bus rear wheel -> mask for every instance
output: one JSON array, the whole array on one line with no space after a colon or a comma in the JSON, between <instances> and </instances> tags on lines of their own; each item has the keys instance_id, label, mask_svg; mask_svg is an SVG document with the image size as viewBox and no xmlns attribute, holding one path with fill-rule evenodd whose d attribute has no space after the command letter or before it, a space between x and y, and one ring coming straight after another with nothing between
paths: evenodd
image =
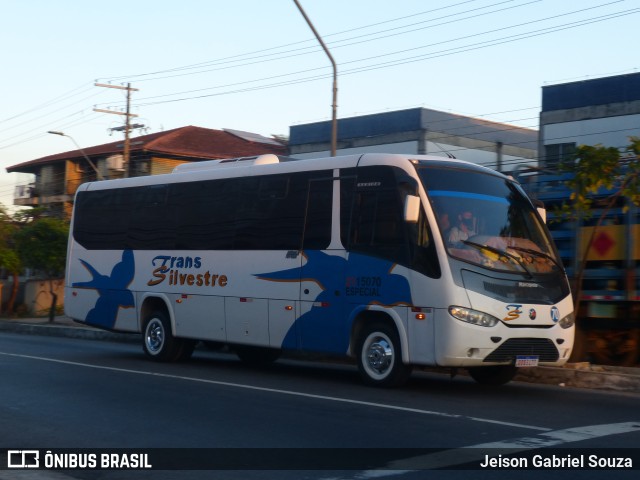
<instances>
[{"instance_id":1,"label":"bus rear wheel","mask_svg":"<svg viewBox=\"0 0 640 480\"><path fill-rule=\"evenodd\" d=\"M518 368L512 365L501 365L497 366L475 367L468 368L469 375L478 383L482 385L499 386L508 383L514 378L518 371Z\"/></svg>"},{"instance_id":2,"label":"bus rear wheel","mask_svg":"<svg viewBox=\"0 0 640 480\"><path fill-rule=\"evenodd\" d=\"M184 341L172 335L170 322L166 314L161 311L155 311L148 316L144 324L143 337L143 349L146 355L154 360L164 362L171 362L184 358L185 348ZM191 349L190 354L193 350Z\"/></svg>"},{"instance_id":3,"label":"bus rear wheel","mask_svg":"<svg viewBox=\"0 0 640 480\"><path fill-rule=\"evenodd\" d=\"M369 326L365 326L358 339L356 348L358 369L365 383L371 386L386 387L392 387L399 386L406 382L412 371L411 365L406 365L402 362L400 341L396 329L384 323L376 323Z\"/></svg>"}]
</instances>

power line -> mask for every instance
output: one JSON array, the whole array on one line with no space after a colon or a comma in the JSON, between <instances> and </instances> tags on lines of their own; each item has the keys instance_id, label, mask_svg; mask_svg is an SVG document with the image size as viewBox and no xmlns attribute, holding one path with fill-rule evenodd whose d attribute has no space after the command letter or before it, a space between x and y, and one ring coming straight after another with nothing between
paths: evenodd
<instances>
[{"instance_id":1,"label":"power line","mask_svg":"<svg viewBox=\"0 0 640 480\"><path fill-rule=\"evenodd\" d=\"M29 120L18 123L8 127L3 128L3 131L8 131L40 119L59 113L59 110L55 110L48 113L43 114ZM99 95L99 93L94 93L84 97L72 103L67 105L65 108L81 103L85 103L89 99ZM35 109L32 110L35 111Z\"/></svg>"},{"instance_id":2,"label":"power line","mask_svg":"<svg viewBox=\"0 0 640 480\"><path fill-rule=\"evenodd\" d=\"M289 43L282 45L240 54L230 56L189 65L145 73L126 76L106 77L101 79L105 81L114 81L154 75L171 72L196 68L230 60L284 48L305 43L314 42L313 46L304 48L313 48L318 50L315 44L315 39L309 39ZM325 37L329 37L336 36L351 32L365 29L380 25L394 22L443 10L478 1L479 0L467 0L455 4L404 16L367 25L325 35ZM137 79L138 82L143 80Z\"/></svg>"},{"instance_id":3,"label":"power line","mask_svg":"<svg viewBox=\"0 0 640 480\"><path fill-rule=\"evenodd\" d=\"M503 160L502 166L517 166L521 164L525 164L531 162L537 162L546 160L546 156L542 155L540 151L536 157L524 158L515 158ZM581 137L606 134L624 132L636 130L636 128L626 128L622 129L618 129L595 132L587 134L582 134ZM25 181L23 182L17 182L10 189L4 190L0 190L0 196L7 196L15 192L15 187L31 185L34 181ZM65 173L59 173L52 176L52 182L63 181L65 177ZM449 147L447 151L452 153L468 151L468 148L453 148ZM546 140L564 140L576 137L573 135L567 135L569 136L554 137ZM140 159L151 159L155 155L147 154L137 158ZM490 167L498 165L492 162L483 162L482 165ZM488 146L485 148L475 148L471 150L490 150L495 146ZM429 142L437 143L438 137L430 138ZM523 142L511 142L509 146L516 146ZM623 148L627 145L622 146L618 146L618 148ZM495 131L503 131L507 129ZM442 139L446 138L443 135ZM450 137L450 135L445 136Z\"/></svg>"},{"instance_id":4,"label":"power line","mask_svg":"<svg viewBox=\"0 0 640 480\"><path fill-rule=\"evenodd\" d=\"M10 121L33 112L41 109L48 106L55 104L67 99L69 97L78 95L80 93L73 93L86 87L87 86L84 84L61 95L43 103L30 108L20 113L11 116L4 119L0 120L0 124Z\"/></svg>"},{"instance_id":5,"label":"power line","mask_svg":"<svg viewBox=\"0 0 640 480\"><path fill-rule=\"evenodd\" d=\"M87 117L84 110L80 110L60 118L40 124L22 133L3 139L3 142L12 142L9 143L0 144L0 150L8 148L40 138L46 135L45 131L55 125L56 128L61 130L87 122ZM73 121L60 123L62 121L70 118L74 117ZM90 114L89 112L90 118L98 118L102 116ZM80 115L84 117L80 119L75 118ZM29 136L33 132L39 132L35 134ZM27 138L23 138L28 135L29 135ZM14 142L10 141L15 140Z\"/></svg>"},{"instance_id":6,"label":"power line","mask_svg":"<svg viewBox=\"0 0 640 480\"><path fill-rule=\"evenodd\" d=\"M625 0L614 0L614 1L591 7L576 10L548 17L486 31L475 34L463 36L456 38L412 48L366 58L343 62L339 65L361 62L382 56L390 56L430 47L441 44L450 43L470 38L533 24L555 19L569 15L573 15L595 9L610 6L613 4L621 2ZM236 65L226 66L194 72L182 73L161 77L147 79L142 81L158 80L183 76L188 76L253 65L276 60L280 60L318 52L317 47L304 47L314 49L314 51L283 56L273 59L250 61L261 57L250 57L241 61L246 62ZM441 26L460 21L476 18L481 16L495 13L510 9L522 7L531 3L536 3L541 0L533 0L526 3L466 17L461 19L457 19L423 27L405 32L396 33L372 39L359 41L343 45L333 46L333 48L338 48L356 45L403 34L410 33L420 30ZM222 60L206 62L197 65L218 65L227 63ZM318 69L310 69L297 72L293 72L285 75L293 75ZM514 0L507 2L501 2L480 8L487 8L509 2ZM296 49L276 54L280 55L297 51ZM341 42L352 40L360 36L342 40ZM439 20L438 18L427 21L431 22ZM182 69L178 68L169 71L179 71ZM376 34L385 32L385 31L373 33ZM445 18L452 15L449 15L441 18ZM406 28L406 26L396 28ZM191 67L182 67L186 69Z\"/></svg>"},{"instance_id":7,"label":"power line","mask_svg":"<svg viewBox=\"0 0 640 480\"><path fill-rule=\"evenodd\" d=\"M567 29L637 13L640 9L632 9L579 21L499 38L482 42L478 42L415 56L390 60L386 62L376 62L368 65L354 66L358 63L379 60L381 56L401 55L420 48L428 48L440 44L453 42L499 31L557 18L597 8L605 7L619 2L609 2L592 7L565 13L542 19L521 23L462 37L380 55L343 62L342 65L355 65L342 73L350 75L442 57L512 42ZM207 97L247 92L303 83L324 79L329 76L313 74L302 78L294 78L294 76L324 70L324 67L310 69L267 77L205 88L164 94L145 98L148 102L137 104L141 106L148 106L171 102L184 101ZM57 104L61 103L85 93L78 87L52 100L5 119L1 122L7 122ZM22 133L4 139L3 142L17 141L0 147L5 148L39 138L43 135L28 135L37 129L52 127L51 122L46 125L35 127ZM452 5L365 26L339 32L333 35L344 34L378 25L386 24L452 7L473 3L472 0ZM415 23L378 31L367 35L377 35L395 30L408 28L413 25L436 21L432 19L427 21ZM189 96L161 101L152 100L223 89L227 90L205 95ZM453 13L444 17L452 17L510 2L498 2L490 5L459 13ZM50 113L5 129L13 129L30 123L37 119L52 115ZM57 122L78 115L79 111L52 121ZM360 37L349 37L335 42L346 42ZM83 100L57 109L56 113ZM272 49L257 50L258 53L282 47L272 47ZM289 44L293 45L307 42L306 40ZM463 19L450 20L459 21L475 17L469 16ZM170 69L159 72L173 71L178 69ZM516 8L523 5L516 5L508 8ZM494 12L483 12L483 16ZM250 54L234 56L245 57ZM204 65L212 62L203 62ZM262 82L262 85L254 85ZM56 128L64 128L57 125Z\"/></svg>"},{"instance_id":8,"label":"power line","mask_svg":"<svg viewBox=\"0 0 640 480\"><path fill-rule=\"evenodd\" d=\"M300 56L316 53L320 51L316 46L311 46L267 55L250 57L233 61L236 62L244 62L239 64L222 66L194 72L180 73L159 77L143 79L137 81L146 81L161 80L171 78L196 75L235 68L243 67L280 60L288 59ZM492 11L461 18L419 28L407 31L354 42L343 45L333 45L334 43L350 41L361 37L354 37L332 42L326 42L334 48L339 48L351 46L396 36L445 25L465 20L473 19L478 17L516 8L541 1L542 0L532 0L523 4L508 7ZM205 66L223 65L233 62L222 59L197 64L199 69ZM159 72L157 73L170 72L178 72L195 68L191 66L186 66ZM479 8L487 8L505 3L509 3L516 0L509 0ZM453 15L448 15L419 23L433 22ZM395 29L388 30L365 35L369 36L390 31ZM456 39L446 41L441 43L456 41L468 37L461 37ZM436 43L416 48L424 48L438 44ZM265 57L271 57L276 55L280 55L276 58L263 59ZM362 59L349 62L343 62L342 64L362 61ZM478 35L484 35L493 31L479 33ZM469 12L461 12L454 15L461 15ZM303 50L311 50L301 53L294 53ZM246 55L239 55L231 58L242 57ZM412 25L395 28L407 28ZM521 25L517 25L512 27L504 27L507 28L513 28ZM144 76L154 74L140 74ZM614 3L625 0L616 0ZM537 20L539 21L549 20L547 19ZM128 78L134 78L138 75L136 75ZM316 69L302 71L304 72ZM396 53L386 54L391 55ZM301 72L294 72L293 74ZM584 11L580 10L576 12Z\"/></svg>"},{"instance_id":9,"label":"power line","mask_svg":"<svg viewBox=\"0 0 640 480\"><path fill-rule=\"evenodd\" d=\"M69 93L62 95L57 98L21 113L13 116L12 118L16 118L24 115L32 114L38 111L44 112L37 116L13 125L2 128L3 133L7 133L11 130L31 124L33 124L39 120L57 115L56 117L37 124L20 132L0 137L0 150L24 143L42 137L45 131L53 126L59 129L63 129L68 123L67 119L85 115L86 109L76 110L70 113L60 114L64 111L78 104L84 103L88 100L101 94L103 92L93 93L90 95L86 95L75 101L49 111L44 106L52 106L64 100L69 100L85 93L85 90L78 91L75 88L76 93L70 95ZM81 122L86 121L86 116L80 120L72 120L73 125ZM31 134L36 131L38 134Z\"/></svg>"},{"instance_id":10,"label":"power line","mask_svg":"<svg viewBox=\"0 0 640 480\"><path fill-rule=\"evenodd\" d=\"M579 27L620 17L638 13L640 8L636 8L595 17L532 31L452 48L420 55L366 65L342 71L342 76L382 69L441 57L448 56L517 41ZM326 70L326 66L251 80L201 89L159 95L140 99L139 106L146 106L225 95L236 93L241 93L303 83L328 78L328 74L317 75L267 84L215 93L145 103L144 101L153 99L230 87L287 77L319 70ZM395 52L342 63L342 65L376 59L385 56L395 55L446 42L442 41L435 44L403 50Z\"/></svg>"}]
</instances>

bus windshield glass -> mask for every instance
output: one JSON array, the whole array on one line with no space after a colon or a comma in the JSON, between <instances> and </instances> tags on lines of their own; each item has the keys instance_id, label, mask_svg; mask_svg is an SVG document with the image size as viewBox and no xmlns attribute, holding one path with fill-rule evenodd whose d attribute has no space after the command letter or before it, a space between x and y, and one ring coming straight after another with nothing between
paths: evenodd
<instances>
[{"instance_id":1,"label":"bus windshield glass","mask_svg":"<svg viewBox=\"0 0 640 480\"><path fill-rule=\"evenodd\" d=\"M448 252L453 257L494 270L520 273L529 277L535 274L560 272L562 268L547 230L533 206L519 185L504 177L477 169L466 169L444 166L439 162L419 162L417 168L426 189Z\"/></svg>"}]
</instances>

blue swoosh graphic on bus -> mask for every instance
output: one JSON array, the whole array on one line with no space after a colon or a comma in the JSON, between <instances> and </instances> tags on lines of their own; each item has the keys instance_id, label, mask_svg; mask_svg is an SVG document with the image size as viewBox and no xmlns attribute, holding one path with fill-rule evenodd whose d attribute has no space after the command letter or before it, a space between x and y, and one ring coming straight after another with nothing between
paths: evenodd
<instances>
[{"instance_id":1,"label":"blue swoosh graphic on bus","mask_svg":"<svg viewBox=\"0 0 640 480\"><path fill-rule=\"evenodd\" d=\"M348 349L352 323L352 312L363 306L375 304L387 306L405 304L412 305L410 286L405 277L390 272L396 264L390 261L350 252L348 260L338 256L329 255L320 251L305 251L306 263L301 267L275 272L256 274L257 278L273 281L314 281L322 288L322 292L314 299L309 299L315 303L309 311L300 316L289 329L282 343L282 348L344 354ZM356 295L346 295L349 290L344 281L361 278L380 278L380 285L375 288L358 289Z\"/></svg>"},{"instance_id":2,"label":"blue swoosh graphic on bus","mask_svg":"<svg viewBox=\"0 0 640 480\"><path fill-rule=\"evenodd\" d=\"M99 297L95 305L88 313L85 319L85 323L105 328L112 329L116 321L119 309L134 307L134 297L132 292L127 288L133 280L135 272L134 256L132 250L123 250L122 259L113 267L110 275L104 275L99 272L89 263L80 259L81 264L90 272L92 277L91 281L73 283L73 287L93 289L98 292Z\"/></svg>"}]
</instances>

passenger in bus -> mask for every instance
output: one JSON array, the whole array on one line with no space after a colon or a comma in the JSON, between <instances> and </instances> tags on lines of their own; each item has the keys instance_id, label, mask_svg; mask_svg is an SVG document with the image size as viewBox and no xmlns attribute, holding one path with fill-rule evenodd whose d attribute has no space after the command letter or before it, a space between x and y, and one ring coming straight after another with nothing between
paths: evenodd
<instances>
[{"instance_id":1,"label":"passenger in bus","mask_svg":"<svg viewBox=\"0 0 640 480\"><path fill-rule=\"evenodd\" d=\"M462 212L458 216L458 223L450 229L448 237L449 245L458 248L463 246L462 242L475 235L476 236L473 213L467 210Z\"/></svg>"}]
</instances>

